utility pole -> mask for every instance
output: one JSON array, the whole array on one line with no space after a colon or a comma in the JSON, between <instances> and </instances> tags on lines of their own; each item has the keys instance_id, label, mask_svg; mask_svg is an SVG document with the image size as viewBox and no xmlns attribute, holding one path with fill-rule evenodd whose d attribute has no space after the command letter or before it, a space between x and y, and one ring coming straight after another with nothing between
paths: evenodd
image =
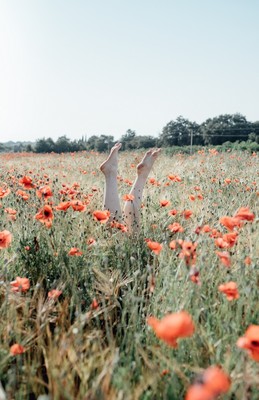
<instances>
[{"instance_id":1,"label":"utility pole","mask_svg":"<svg viewBox=\"0 0 259 400\"><path fill-rule=\"evenodd\" d=\"M191 128L191 135L190 150L190 154L192 154L193 146L193 131Z\"/></svg>"}]
</instances>

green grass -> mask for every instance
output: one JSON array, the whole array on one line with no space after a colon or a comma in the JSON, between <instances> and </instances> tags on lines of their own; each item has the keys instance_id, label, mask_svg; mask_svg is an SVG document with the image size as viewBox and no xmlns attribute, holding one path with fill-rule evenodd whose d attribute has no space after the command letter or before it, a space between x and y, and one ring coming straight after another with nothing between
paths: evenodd
<instances>
[{"instance_id":1,"label":"green grass","mask_svg":"<svg viewBox=\"0 0 259 400\"><path fill-rule=\"evenodd\" d=\"M119 231L110 232L106 227L94 221L91 212L102 207L103 195L103 177L97 168L105 156L94 153L55 155L1 155L1 187L5 182L12 192L2 199L0 231L9 230L14 237L11 246L0 251L0 379L8 399L35 399L46 392L53 399L184 399L186 391L197 375L210 365L220 364L231 377L231 388L223 399L258 399L259 383L259 365L235 345L250 324L259 324L259 311L258 294L259 290L258 183L258 157L247 153L172 155L162 154L151 174L161 185L154 186L147 182L142 213L143 227L138 239L131 239ZM79 183L77 198L84 201L86 195L90 200L85 213L55 211L52 228L48 229L34 218L43 203L31 189L28 202L17 197L16 192L19 187L18 178L29 174L38 187L49 182L53 192L52 202L56 206L64 196L59 194L64 182L71 187L75 181ZM237 244L230 249L232 264L230 268L224 267L215 253L214 239L207 233L195 234L196 227L207 224L225 234L225 229L219 222L220 217L227 215L231 216L242 206L248 206L256 215L255 221L245 223L240 230ZM190 313L196 326L195 335L179 341L178 349L172 349L156 337L145 321L151 314L161 319L165 314L185 309ZM190 268L168 245L173 238L198 242L196 267L200 274L201 286L191 282L189 274ZM119 176L134 180L135 169L130 164L138 164L140 153L124 153L120 155ZM218 285L232 280L237 283L240 295L239 299L229 302L218 290ZM30 278L31 288L27 293L13 293L9 283L18 276ZM147 248L145 237L164 244L161 252L157 257ZM10 346L14 343L21 343L27 351L15 357L10 355ZM171 234L166 226L176 221L184 227L184 233ZM58 300L48 300L47 293L53 289L61 289L62 293ZM189 195L199 193L194 186L200 186L204 200L189 201ZM67 256L71 247L78 247L84 254L79 257ZM16 221L11 221L4 209L10 207L17 211ZM118 181L121 196L131 190L126 182ZM192 217L186 221L181 213L185 208L193 211ZM160 208L159 202L163 198L171 201L171 207ZM168 174L180 175L182 182L170 182ZM176 208L179 212L174 218L167 215L170 208ZM95 297L100 308L93 310L91 305ZM248 255L253 260L249 267L243 262ZM86 242L92 236L97 242L90 247ZM232 179L230 184L225 183L226 178ZM161 374L167 368L168 374Z\"/></svg>"}]
</instances>

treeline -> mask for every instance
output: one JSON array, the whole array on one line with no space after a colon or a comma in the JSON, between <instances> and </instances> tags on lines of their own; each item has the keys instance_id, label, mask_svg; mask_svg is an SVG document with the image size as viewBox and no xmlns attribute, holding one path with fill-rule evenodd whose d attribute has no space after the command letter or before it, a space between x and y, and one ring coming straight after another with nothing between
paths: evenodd
<instances>
[{"instance_id":1,"label":"treeline","mask_svg":"<svg viewBox=\"0 0 259 400\"><path fill-rule=\"evenodd\" d=\"M169 122L162 130L158 137L138 135L134 130L129 129L119 140L122 144L122 150L128 150L146 148L150 148L156 146L162 147L185 146L194 145L192 146L221 145L227 142L234 143L239 143L248 141L252 143L259 144L259 121L255 122L251 122L247 121L246 117L238 113L234 114L226 114L211 118L200 124L191 121L181 116ZM34 146L28 145L23 149L19 148L19 151L33 151L37 153L48 153L53 152L58 153L69 152L73 152L85 150L93 150L101 152L109 150L115 142L113 136L101 134L100 136L94 135L88 138L85 136L78 140L71 140L65 136L61 136L55 143L51 138L44 138L37 140Z\"/></svg>"}]
</instances>

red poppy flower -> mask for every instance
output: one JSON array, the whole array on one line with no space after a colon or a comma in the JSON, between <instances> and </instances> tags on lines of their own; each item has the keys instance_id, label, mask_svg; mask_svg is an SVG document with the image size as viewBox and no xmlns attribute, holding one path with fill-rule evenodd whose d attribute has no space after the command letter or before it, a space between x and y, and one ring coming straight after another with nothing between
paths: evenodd
<instances>
[{"instance_id":1,"label":"red poppy flower","mask_svg":"<svg viewBox=\"0 0 259 400\"><path fill-rule=\"evenodd\" d=\"M17 343L15 344L13 344L10 348L10 354L13 356L19 355L25 352L25 348L21 345Z\"/></svg>"},{"instance_id":2,"label":"red poppy flower","mask_svg":"<svg viewBox=\"0 0 259 400\"><path fill-rule=\"evenodd\" d=\"M35 215L35 219L37 219L42 223L48 228L50 228L52 225L53 220L54 216L52 209L49 205L45 205L44 207L40 209L38 213Z\"/></svg>"},{"instance_id":3,"label":"red poppy flower","mask_svg":"<svg viewBox=\"0 0 259 400\"><path fill-rule=\"evenodd\" d=\"M203 374L202 379L204 383L205 386L210 390L214 397L219 395L228 391L230 387L230 380L229 376L225 373L221 367L217 366L211 366L205 370Z\"/></svg>"},{"instance_id":4,"label":"red poppy flower","mask_svg":"<svg viewBox=\"0 0 259 400\"><path fill-rule=\"evenodd\" d=\"M74 247L73 249L72 247L68 253L68 255L73 256L81 256L83 254L79 249Z\"/></svg>"},{"instance_id":5,"label":"red poppy flower","mask_svg":"<svg viewBox=\"0 0 259 400\"><path fill-rule=\"evenodd\" d=\"M92 310L95 310L99 308L99 305L95 297L92 302L90 307L91 307Z\"/></svg>"},{"instance_id":6,"label":"red poppy flower","mask_svg":"<svg viewBox=\"0 0 259 400\"><path fill-rule=\"evenodd\" d=\"M132 186L133 182L130 180L126 178L125 180L124 178L124 183L129 184L127 185Z\"/></svg>"},{"instance_id":7,"label":"red poppy flower","mask_svg":"<svg viewBox=\"0 0 259 400\"><path fill-rule=\"evenodd\" d=\"M103 224L104 224L109 220L110 216L110 212L108 210L100 211L102 210L97 210L93 212L93 216L95 220Z\"/></svg>"},{"instance_id":8,"label":"red poppy flower","mask_svg":"<svg viewBox=\"0 0 259 400\"><path fill-rule=\"evenodd\" d=\"M226 251L221 252L217 251L216 253L220 259L221 263L227 267L230 267L231 265L231 261L230 254Z\"/></svg>"},{"instance_id":9,"label":"red poppy flower","mask_svg":"<svg viewBox=\"0 0 259 400\"><path fill-rule=\"evenodd\" d=\"M220 395L227 392L229 390L231 382L229 376L218 366L211 366L205 370L199 379L198 383L195 383L189 388L185 398L185 400L214 400Z\"/></svg>"},{"instance_id":10,"label":"red poppy flower","mask_svg":"<svg viewBox=\"0 0 259 400\"><path fill-rule=\"evenodd\" d=\"M150 178L149 181L150 184L154 186L160 186L160 183L156 180L154 179L156 178Z\"/></svg>"},{"instance_id":11,"label":"red poppy flower","mask_svg":"<svg viewBox=\"0 0 259 400\"><path fill-rule=\"evenodd\" d=\"M25 292L29 290L30 286L30 282L28 278L25 278L17 277L14 281L10 282L10 284L12 287L11 291L12 290L14 292Z\"/></svg>"},{"instance_id":12,"label":"red poppy flower","mask_svg":"<svg viewBox=\"0 0 259 400\"><path fill-rule=\"evenodd\" d=\"M177 244L176 240L174 240L170 242L169 245L170 249L175 250L177 248Z\"/></svg>"},{"instance_id":13,"label":"red poppy flower","mask_svg":"<svg viewBox=\"0 0 259 400\"><path fill-rule=\"evenodd\" d=\"M247 266L251 265L252 261L251 257L247 256L244 261L245 265L247 265Z\"/></svg>"},{"instance_id":14,"label":"red poppy flower","mask_svg":"<svg viewBox=\"0 0 259 400\"><path fill-rule=\"evenodd\" d=\"M246 331L244 336L238 339L237 344L237 346L243 349L247 350L251 358L256 361L259 361L259 326L257 325L250 325Z\"/></svg>"},{"instance_id":15,"label":"red poppy flower","mask_svg":"<svg viewBox=\"0 0 259 400\"><path fill-rule=\"evenodd\" d=\"M16 193L16 195L20 196L20 198L21 196L23 200L27 201L29 199L30 195L20 189L18 189Z\"/></svg>"},{"instance_id":16,"label":"red poppy flower","mask_svg":"<svg viewBox=\"0 0 259 400\"><path fill-rule=\"evenodd\" d=\"M88 246L92 246L92 245L96 244L96 240L93 238L91 237L87 239L86 242L88 245Z\"/></svg>"},{"instance_id":17,"label":"red poppy flower","mask_svg":"<svg viewBox=\"0 0 259 400\"><path fill-rule=\"evenodd\" d=\"M227 283L219 285L218 290L219 288L219 291L225 294L227 298L227 300L231 301L239 298L239 294L238 289L236 282L235 282L232 281Z\"/></svg>"},{"instance_id":18,"label":"red poppy flower","mask_svg":"<svg viewBox=\"0 0 259 400\"><path fill-rule=\"evenodd\" d=\"M72 200L71 199L70 204L74 211L83 212L85 211L87 207L86 204L85 205L82 201L76 200Z\"/></svg>"},{"instance_id":19,"label":"red poppy flower","mask_svg":"<svg viewBox=\"0 0 259 400\"><path fill-rule=\"evenodd\" d=\"M46 185L45 186L41 186L36 192L37 197L41 198L43 197L46 201L49 198L53 196L53 194L51 190L50 186Z\"/></svg>"},{"instance_id":20,"label":"red poppy flower","mask_svg":"<svg viewBox=\"0 0 259 400\"><path fill-rule=\"evenodd\" d=\"M5 230L0 232L0 249L8 248L10 246L12 239L12 234L7 230Z\"/></svg>"},{"instance_id":21,"label":"red poppy flower","mask_svg":"<svg viewBox=\"0 0 259 400\"><path fill-rule=\"evenodd\" d=\"M162 207L166 207L170 206L171 202L170 204L170 201L166 200L160 200L160 206Z\"/></svg>"},{"instance_id":22,"label":"red poppy flower","mask_svg":"<svg viewBox=\"0 0 259 400\"><path fill-rule=\"evenodd\" d=\"M208 235L212 238L217 238L222 236L221 231L220 233L217 229L213 228L215 229L212 229L210 235Z\"/></svg>"},{"instance_id":23,"label":"red poppy flower","mask_svg":"<svg viewBox=\"0 0 259 400\"><path fill-rule=\"evenodd\" d=\"M147 321L148 325L152 327L157 337L165 341L168 345L173 347L177 347L177 340L180 338L191 336L193 335L195 329L194 324L190 315L185 311L181 311L181 312L169 314L164 317L160 320L154 317L149 317Z\"/></svg>"},{"instance_id":24,"label":"red poppy flower","mask_svg":"<svg viewBox=\"0 0 259 400\"><path fill-rule=\"evenodd\" d=\"M201 230L203 233L209 233L211 231L211 227L208 225L204 225Z\"/></svg>"},{"instance_id":25,"label":"red poppy flower","mask_svg":"<svg viewBox=\"0 0 259 400\"><path fill-rule=\"evenodd\" d=\"M48 298L53 299L57 299L62 293L62 291L55 289L54 289L48 292Z\"/></svg>"},{"instance_id":26,"label":"red poppy flower","mask_svg":"<svg viewBox=\"0 0 259 400\"><path fill-rule=\"evenodd\" d=\"M174 175L170 174L172 175L168 175L168 179L174 182L181 182L182 180L178 175Z\"/></svg>"},{"instance_id":27,"label":"red poppy flower","mask_svg":"<svg viewBox=\"0 0 259 400\"><path fill-rule=\"evenodd\" d=\"M227 184L230 184L231 183L231 179L229 178L227 178L223 181Z\"/></svg>"},{"instance_id":28,"label":"red poppy flower","mask_svg":"<svg viewBox=\"0 0 259 400\"><path fill-rule=\"evenodd\" d=\"M126 232L128 231L127 226L123 224L116 221L112 221L110 225L112 228L116 228L122 231L122 232Z\"/></svg>"},{"instance_id":29,"label":"red poppy flower","mask_svg":"<svg viewBox=\"0 0 259 400\"><path fill-rule=\"evenodd\" d=\"M66 202L62 202L58 204L55 208L57 209L55 210L62 211L67 211L67 210L71 205L71 201L64 201Z\"/></svg>"},{"instance_id":30,"label":"red poppy flower","mask_svg":"<svg viewBox=\"0 0 259 400\"><path fill-rule=\"evenodd\" d=\"M222 238L224 241L228 243L228 247L232 247L236 244L238 236L238 233L235 231L234 231L223 235Z\"/></svg>"},{"instance_id":31,"label":"red poppy flower","mask_svg":"<svg viewBox=\"0 0 259 400\"><path fill-rule=\"evenodd\" d=\"M169 374L170 374L170 370L168 369L163 369L161 372L161 376L165 376Z\"/></svg>"},{"instance_id":32,"label":"red poppy flower","mask_svg":"<svg viewBox=\"0 0 259 400\"><path fill-rule=\"evenodd\" d=\"M168 228L170 231L171 232L173 233L182 232L184 231L184 229L178 222L174 222L174 223L169 225Z\"/></svg>"},{"instance_id":33,"label":"red poppy flower","mask_svg":"<svg viewBox=\"0 0 259 400\"><path fill-rule=\"evenodd\" d=\"M11 208L5 208L5 210L4 211L8 214L14 216L17 214L17 211Z\"/></svg>"},{"instance_id":34,"label":"red poppy flower","mask_svg":"<svg viewBox=\"0 0 259 400\"><path fill-rule=\"evenodd\" d=\"M239 218L232 217L226 216L224 216L219 220L220 224L221 224L226 227L229 231L233 231L235 227L241 227L242 223L241 223Z\"/></svg>"},{"instance_id":35,"label":"red poppy flower","mask_svg":"<svg viewBox=\"0 0 259 400\"><path fill-rule=\"evenodd\" d=\"M221 238L216 238L214 242L217 247L222 248L227 248L229 247L229 243L224 240L224 239L220 237Z\"/></svg>"},{"instance_id":36,"label":"red poppy flower","mask_svg":"<svg viewBox=\"0 0 259 400\"><path fill-rule=\"evenodd\" d=\"M193 385L191 385L186 394L185 400L214 400L214 398L210 391L205 385L198 383Z\"/></svg>"},{"instance_id":37,"label":"red poppy flower","mask_svg":"<svg viewBox=\"0 0 259 400\"><path fill-rule=\"evenodd\" d=\"M197 256L196 254L197 242L193 243L190 241L177 240L179 241L177 242L181 245L182 249L179 255L179 257L184 259L187 266L191 265L195 265Z\"/></svg>"},{"instance_id":38,"label":"red poppy flower","mask_svg":"<svg viewBox=\"0 0 259 400\"><path fill-rule=\"evenodd\" d=\"M201 285L200 276L200 274L198 270L194 267L192 267L189 274L190 280L194 283L198 285Z\"/></svg>"},{"instance_id":39,"label":"red poppy flower","mask_svg":"<svg viewBox=\"0 0 259 400\"><path fill-rule=\"evenodd\" d=\"M255 216L250 210L248 207L241 207L237 212L234 217L239 219L240 220L253 221L255 217Z\"/></svg>"},{"instance_id":40,"label":"red poppy flower","mask_svg":"<svg viewBox=\"0 0 259 400\"><path fill-rule=\"evenodd\" d=\"M11 191L9 188L6 188L0 187L0 199L1 199L7 196Z\"/></svg>"},{"instance_id":41,"label":"red poppy flower","mask_svg":"<svg viewBox=\"0 0 259 400\"><path fill-rule=\"evenodd\" d=\"M161 251L163 247L163 245L157 242L149 240L148 242L147 240L147 246L148 246L150 250L152 250L154 254L159 255L159 254Z\"/></svg>"},{"instance_id":42,"label":"red poppy flower","mask_svg":"<svg viewBox=\"0 0 259 400\"><path fill-rule=\"evenodd\" d=\"M19 179L19 183L25 190L29 190L34 188L35 186L32 182L32 178L28 176L24 176L23 178Z\"/></svg>"},{"instance_id":43,"label":"red poppy flower","mask_svg":"<svg viewBox=\"0 0 259 400\"><path fill-rule=\"evenodd\" d=\"M133 196L135 195L130 194L126 194L123 196L123 200L126 201L133 201L135 197Z\"/></svg>"},{"instance_id":44,"label":"red poppy flower","mask_svg":"<svg viewBox=\"0 0 259 400\"><path fill-rule=\"evenodd\" d=\"M185 219L188 219L192 216L193 212L192 211L187 209L188 210L184 210L183 213L182 213Z\"/></svg>"},{"instance_id":45,"label":"red poppy flower","mask_svg":"<svg viewBox=\"0 0 259 400\"><path fill-rule=\"evenodd\" d=\"M221 367L217 366L211 366L205 370L199 379L197 383L195 383L189 388L185 398L185 400L214 400L220 395L227 392L229 390L231 382L229 376L223 371Z\"/></svg>"},{"instance_id":46,"label":"red poppy flower","mask_svg":"<svg viewBox=\"0 0 259 400\"><path fill-rule=\"evenodd\" d=\"M170 216L174 216L177 215L178 211L175 209L171 209L173 210L168 211L168 215Z\"/></svg>"}]
</instances>

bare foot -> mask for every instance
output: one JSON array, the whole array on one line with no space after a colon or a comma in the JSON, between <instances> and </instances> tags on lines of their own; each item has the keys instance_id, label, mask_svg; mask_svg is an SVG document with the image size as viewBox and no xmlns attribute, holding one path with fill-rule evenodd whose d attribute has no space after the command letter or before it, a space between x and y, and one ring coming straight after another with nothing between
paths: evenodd
<instances>
[{"instance_id":1,"label":"bare foot","mask_svg":"<svg viewBox=\"0 0 259 400\"><path fill-rule=\"evenodd\" d=\"M118 163L118 152L122 145L121 143L116 143L112 148L108 157L106 161L105 161L101 164L100 169L105 175L113 173L116 173L117 175Z\"/></svg>"},{"instance_id":2,"label":"bare foot","mask_svg":"<svg viewBox=\"0 0 259 400\"><path fill-rule=\"evenodd\" d=\"M142 160L138 165L137 167L137 171L138 175L147 178L148 174L149 174L154 163L158 156L161 151L161 149L156 149L158 150L149 150L145 155Z\"/></svg>"}]
</instances>

